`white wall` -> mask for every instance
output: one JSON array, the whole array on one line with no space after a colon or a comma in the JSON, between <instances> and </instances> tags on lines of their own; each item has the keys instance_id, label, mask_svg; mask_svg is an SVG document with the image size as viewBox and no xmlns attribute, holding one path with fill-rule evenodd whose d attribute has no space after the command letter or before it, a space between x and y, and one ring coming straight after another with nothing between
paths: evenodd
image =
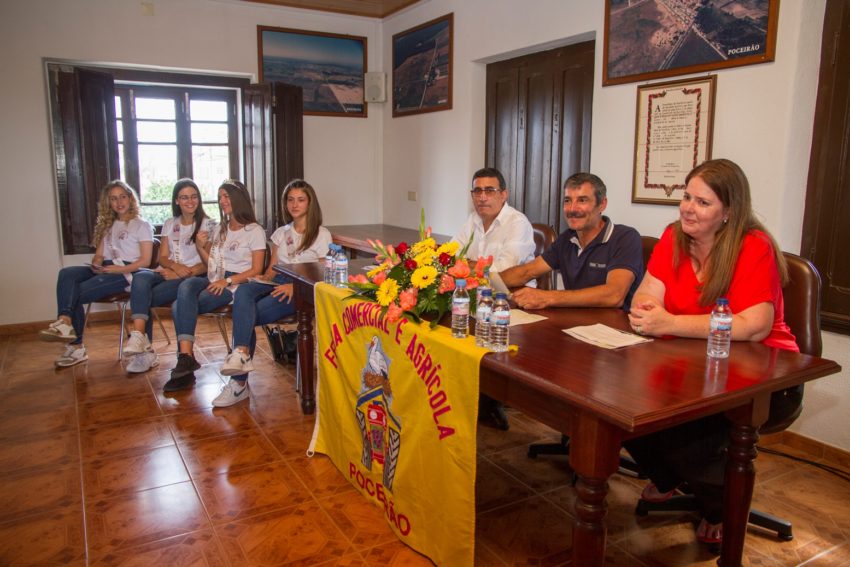
<instances>
[{"instance_id":1,"label":"white wall","mask_svg":"<svg viewBox=\"0 0 850 567\"><path fill-rule=\"evenodd\" d=\"M0 1L0 76L6 78L0 106L0 166L4 175L0 221L4 275L0 285L0 324L45 320L55 315L53 293L56 272L63 263L77 261L61 255L42 63L43 57L202 70L257 75L256 25L261 24L368 36L369 70L390 71L392 34L453 11L455 16L453 110L392 119L390 103L370 106L368 119L305 117L305 176L319 189L327 224L382 222L416 227L422 206L436 232L453 233L469 212L468 184L472 172L483 164L485 131L485 63L596 37L597 46L591 169L605 180L609 188L609 213L616 221L629 224L646 234L657 234L676 216L674 207L630 204L630 193L636 84L601 87L603 4L598 0L426 0L383 21L264 6L229 0L152 0L156 15L143 17L138 0L31 0L23 2ZM740 163L750 177L755 205L785 250L799 249L825 0L784 0L781 5L776 62L718 71L714 157L728 157ZM841 387L849 372L816 381L807 391L805 413L793 428L816 439L850 450L850 395ZM850 337L825 333L825 356L849 366ZM410 189L419 193L418 202L406 201ZM46 228L31 234L33 224Z\"/></svg>"},{"instance_id":2,"label":"white wall","mask_svg":"<svg viewBox=\"0 0 850 567\"><path fill-rule=\"evenodd\" d=\"M452 234L472 208L467 191L472 173L484 164L485 118L485 64L521 54L596 38L596 51L591 170L605 180L609 193L608 214L617 222L632 225L644 234L659 235L666 224L677 218L675 207L631 204L631 172L633 156L636 84L602 87L603 2L596 0L538 0L530 3L516 0L430 0L386 20L383 28L385 69L390 69L392 34L453 11L454 15L454 95L453 110L392 119L389 104L384 110L384 222L414 227L422 206L436 232ZM748 173L757 211L785 250L799 252L820 51L820 40L825 0L783 0L780 11L776 62L718 71L713 156L734 159ZM806 410L792 428L816 439L850 450L850 430L846 416L850 414L850 395L843 386L850 371L814 382L807 390ZM825 332L825 356L849 364L850 338ZM415 203L406 200L408 190L418 190L420 200Z\"/></svg>"},{"instance_id":3,"label":"white wall","mask_svg":"<svg viewBox=\"0 0 850 567\"><path fill-rule=\"evenodd\" d=\"M0 211L0 241L14 244L2 247L2 263L8 267L0 284L0 325L55 318L55 274L63 264L80 263L81 257L62 257L49 131L43 58L208 71L257 77L257 24L366 36L370 69L381 67L382 41L379 20L338 15L225 0L152 0L154 16L144 16L139 0L35 0L19 3L3 0L0 4L0 71L6 79L0 106L0 168L4 173ZM305 176L318 190L327 224L381 221L381 111L372 107L368 118L308 117L304 118ZM34 223L40 225L38 232L30 230Z\"/></svg>"}]
</instances>

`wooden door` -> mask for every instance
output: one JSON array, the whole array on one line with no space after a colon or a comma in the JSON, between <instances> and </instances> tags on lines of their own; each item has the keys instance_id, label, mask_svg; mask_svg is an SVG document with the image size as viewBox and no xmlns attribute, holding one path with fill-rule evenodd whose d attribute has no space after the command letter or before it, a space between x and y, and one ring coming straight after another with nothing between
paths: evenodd
<instances>
[{"instance_id":1,"label":"wooden door","mask_svg":"<svg viewBox=\"0 0 850 567\"><path fill-rule=\"evenodd\" d=\"M490 64L487 68L487 134L486 157L487 165L498 168L505 176L510 192L509 203L526 214L530 221L548 224L560 232L562 222L562 183L570 174L589 169L594 56L595 45L592 41Z\"/></svg>"}]
</instances>

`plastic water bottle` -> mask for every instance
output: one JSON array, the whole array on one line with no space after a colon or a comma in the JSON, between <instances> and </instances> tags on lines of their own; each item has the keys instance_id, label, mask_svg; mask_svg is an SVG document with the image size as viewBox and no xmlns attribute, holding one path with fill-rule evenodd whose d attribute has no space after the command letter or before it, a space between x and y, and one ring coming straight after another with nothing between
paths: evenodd
<instances>
[{"instance_id":1,"label":"plastic water bottle","mask_svg":"<svg viewBox=\"0 0 850 567\"><path fill-rule=\"evenodd\" d=\"M456 338L464 338L468 337L470 300L466 287L467 283L465 279L457 279L455 283L456 286L452 296L452 336Z\"/></svg>"},{"instance_id":2,"label":"plastic water bottle","mask_svg":"<svg viewBox=\"0 0 850 567\"><path fill-rule=\"evenodd\" d=\"M727 298L718 298L715 306L710 315L710 327L707 346L707 356L714 358L727 358L729 355L731 339L732 323L733 315Z\"/></svg>"},{"instance_id":3,"label":"plastic water bottle","mask_svg":"<svg viewBox=\"0 0 850 567\"><path fill-rule=\"evenodd\" d=\"M334 283L335 268L334 263L335 250L336 246L335 244L331 244L324 260L324 283L333 285Z\"/></svg>"},{"instance_id":4,"label":"plastic water bottle","mask_svg":"<svg viewBox=\"0 0 850 567\"><path fill-rule=\"evenodd\" d=\"M497 292L492 310L490 332L490 347L493 352L504 352L508 350L509 340L510 308L508 303L507 296L504 292Z\"/></svg>"},{"instance_id":5,"label":"plastic water bottle","mask_svg":"<svg viewBox=\"0 0 850 567\"><path fill-rule=\"evenodd\" d=\"M335 283L337 287L346 288L348 281L348 259L343 248L341 246L337 246L337 252L334 259L334 263Z\"/></svg>"},{"instance_id":6,"label":"plastic water bottle","mask_svg":"<svg viewBox=\"0 0 850 567\"><path fill-rule=\"evenodd\" d=\"M489 348L490 344L490 331L491 323L490 321L493 304L492 290L488 288L479 288L478 295L475 323L475 338L476 346Z\"/></svg>"}]
</instances>

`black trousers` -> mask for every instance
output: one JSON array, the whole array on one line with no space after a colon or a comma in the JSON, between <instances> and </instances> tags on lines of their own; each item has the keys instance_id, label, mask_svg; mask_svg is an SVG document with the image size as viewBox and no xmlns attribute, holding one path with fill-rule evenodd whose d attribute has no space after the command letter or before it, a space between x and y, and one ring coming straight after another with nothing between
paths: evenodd
<instances>
[{"instance_id":1,"label":"black trousers","mask_svg":"<svg viewBox=\"0 0 850 567\"><path fill-rule=\"evenodd\" d=\"M693 492L706 520L712 524L722 522L724 477L729 437L730 424L723 414L717 414L625 442L624 446L637 463L640 470L654 482L660 492L667 492L686 482Z\"/></svg>"}]
</instances>

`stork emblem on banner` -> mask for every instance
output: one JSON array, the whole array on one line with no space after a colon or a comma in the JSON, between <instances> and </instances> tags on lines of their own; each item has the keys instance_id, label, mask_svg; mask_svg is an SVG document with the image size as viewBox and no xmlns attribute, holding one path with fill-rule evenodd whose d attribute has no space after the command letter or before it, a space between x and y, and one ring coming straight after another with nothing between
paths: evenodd
<instances>
[{"instance_id":1,"label":"stork emblem on banner","mask_svg":"<svg viewBox=\"0 0 850 567\"><path fill-rule=\"evenodd\" d=\"M384 351L380 338L374 335L366 348L366 363L361 372L361 386L355 410L363 442L363 448L361 461L365 468L371 471L374 462L383 467L383 486L391 492L401 444L401 423L392 412L392 390L389 377L390 361Z\"/></svg>"}]
</instances>

